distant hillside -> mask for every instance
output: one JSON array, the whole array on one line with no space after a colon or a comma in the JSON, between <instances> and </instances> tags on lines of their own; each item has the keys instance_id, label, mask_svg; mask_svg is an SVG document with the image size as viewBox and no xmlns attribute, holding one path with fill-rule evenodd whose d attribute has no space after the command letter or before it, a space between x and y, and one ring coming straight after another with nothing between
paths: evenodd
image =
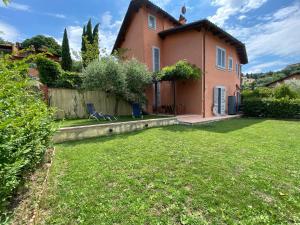
<instances>
[{"instance_id":1,"label":"distant hillside","mask_svg":"<svg viewBox=\"0 0 300 225\"><path fill-rule=\"evenodd\" d=\"M254 78L255 80L255 82L251 84L251 87L243 87L246 88L253 88L257 86L263 86L269 83L282 78L298 72L300 73L300 63L295 63L297 64L291 64L287 66L283 69L279 71L273 72L272 71L264 73L256 73L246 74L244 75L248 78Z\"/></svg>"}]
</instances>

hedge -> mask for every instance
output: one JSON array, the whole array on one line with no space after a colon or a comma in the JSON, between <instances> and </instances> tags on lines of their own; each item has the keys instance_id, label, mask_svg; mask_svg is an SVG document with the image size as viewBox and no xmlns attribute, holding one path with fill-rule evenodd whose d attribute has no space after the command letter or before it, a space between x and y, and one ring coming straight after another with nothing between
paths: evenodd
<instances>
[{"instance_id":1,"label":"hedge","mask_svg":"<svg viewBox=\"0 0 300 225\"><path fill-rule=\"evenodd\" d=\"M32 171L42 159L45 151L51 145L51 136L53 132L52 124L53 118L52 113L43 101L41 95L37 90L32 83L33 81L28 79L28 65L25 61L13 62L0 58L0 213L0 222L5 217L4 213L10 199L14 195L15 191L22 182L24 175Z\"/></svg>"},{"instance_id":2,"label":"hedge","mask_svg":"<svg viewBox=\"0 0 300 225\"><path fill-rule=\"evenodd\" d=\"M284 118L300 118L300 99L295 99L283 98L279 99L271 98L249 98L243 100L243 109L244 115L248 116L261 117Z\"/></svg>"}]
</instances>

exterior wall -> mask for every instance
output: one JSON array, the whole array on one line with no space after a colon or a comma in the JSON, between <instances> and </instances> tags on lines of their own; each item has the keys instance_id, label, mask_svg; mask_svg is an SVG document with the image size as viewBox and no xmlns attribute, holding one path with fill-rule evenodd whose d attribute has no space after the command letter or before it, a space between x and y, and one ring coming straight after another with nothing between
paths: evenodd
<instances>
[{"instance_id":1,"label":"exterior wall","mask_svg":"<svg viewBox=\"0 0 300 225\"><path fill-rule=\"evenodd\" d=\"M291 76L290 76L287 78L277 82L273 83L272 82L269 86L268 84L268 87L272 88L284 83L287 81L292 80L300 80L300 74L296 74Z\"/></svg>"},{"instance_id":2,"label":"exterior wall","mask_svg":"<svg viewBox=\"0 0 300 225\"><path fill-rule=\"evenodd\" d=\"M213 90L215 86L224 86L226 90L226 114L227 112L227 100L229 95L236 95L237 88L236 85L240 86L240 78L236 72L236 63L240 64L239 58L236 51L235 47L232 46L226 43L222 40L210 33L206 33L206 56L205 87L205 116L207 117L214 116L212 111L213 107L213 102L214 98L213 94ZM226 69L221 69L217 68L216 63L216 46L226 49ZM230 55L233 59L233 70L231 71L228 70L228 58Z\"/></svg>"},{"instance_id":3,"label":"exterior wall","mask_svg":"<svg viewBox=\"0 0 300 225\"><path fill-rule=\"evenodd\" d=\"M127 58L135 58L142 62L145 62L144 53L144 35L142 31L143 30L144 12L140 9L134 16L126 34L126 35L125 39L120 47L121 48L127 49L126 53L125 53Z\"/></svg>"},{"instance_id":4,"label":"exterior wall","mask_svg":"<svg viewBox=\"0 0 300 225\"><path fill-rule=\"evenodd\" d=\"M193 64L202 69L202 33L197 31L187 31L187 32L171 35L165 38L163 44L163 66L171 65L174 64L180 60L186 60L190 63ZM177 112L179 114L202 114L202 82L200 78L199 80L179 81L176 82L176 104L179 108ZM164 89L160 92L170 92L169 90L164 90ZM171 89L171 94L173 100L173 94Z\"/></svg>"},{"instance_id":5,"label":"exterior wall","mask_svg":"<svg viewBox=\"0 0 300 225\"><path fill-rule=\"evenodd\" d=\"M88 103L93 103L97 112L101 112L105 114L109 114L113 115L116 101L116 98L101 91L89 91L69 89L55 88L48 88L48 102L50 106L56 108L56 119L71 118L88 118L88 115L86 105ZM131 105L124 101L120 100L118 106L118 115L131 115Z\"/></svg>"}]
</instances>

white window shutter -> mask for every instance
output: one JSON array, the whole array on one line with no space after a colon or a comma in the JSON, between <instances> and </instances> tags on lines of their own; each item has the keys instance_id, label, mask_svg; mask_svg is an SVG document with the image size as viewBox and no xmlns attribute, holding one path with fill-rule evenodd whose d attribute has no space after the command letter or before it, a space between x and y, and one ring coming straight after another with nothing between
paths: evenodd
<instances>
[{"instance_id":1,"label":"white window shutter","mask_svg":"<svg viewBox=\"0 0 300 225\"><path fill-rule=\"evenodd\" d=\"M224 87L222 87L221 90L221 114L223 115L225 114L226 106L226 92Z\"/></svg>"},{"instance_id":2,"label":"white window shutter","mask_svg":"<svg viewBox=\"0 0 300 225\"><path fill-rule=\"evenodd\" d=\"M214 89L214 98L213 107L213 111L214 115L217 115L218 113L218 89L216 86Z\"/></svg>"}]
</instances>

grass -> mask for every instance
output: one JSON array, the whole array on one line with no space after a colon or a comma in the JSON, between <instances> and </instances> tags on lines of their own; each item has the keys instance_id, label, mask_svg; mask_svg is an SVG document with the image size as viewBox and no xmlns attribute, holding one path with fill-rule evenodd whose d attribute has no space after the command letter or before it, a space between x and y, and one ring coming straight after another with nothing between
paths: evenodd
<instances>
[{"instance_id":1,"label":"grass","mask_svg":"<svg viewBox=\"0 0 300 225\"><path fill-rule=\"evenodd\" d=\"M56 154L46 194L43 199L41 209L45 214L43 218L47 224L232 224L291 224L300 223L300 121L294 121L251 119L236 119L200 126L174 126L149 129L145 131L122 135L61 144L57 146Z\"/></svg>"},{"instance_id":2,"label":"grass","mask_svg":"<svg viewBox=\"0 0 300 225\"><path fill-rule=\"evenodd\" d=\"M140 118L132 118L132 116L122 116L118 117L118 120L111 120L113 121L105 120L98 120L98 121L94 119L69 119L55 121L58 126L59 127L69 127L78 126L91 125L109 123L124 122L128 121L132 121L143 120ZM167 116L149 115L144 115L143 117L144 121L146 119L155 119L169 117Z\"/></svg>"}]
</instances>

